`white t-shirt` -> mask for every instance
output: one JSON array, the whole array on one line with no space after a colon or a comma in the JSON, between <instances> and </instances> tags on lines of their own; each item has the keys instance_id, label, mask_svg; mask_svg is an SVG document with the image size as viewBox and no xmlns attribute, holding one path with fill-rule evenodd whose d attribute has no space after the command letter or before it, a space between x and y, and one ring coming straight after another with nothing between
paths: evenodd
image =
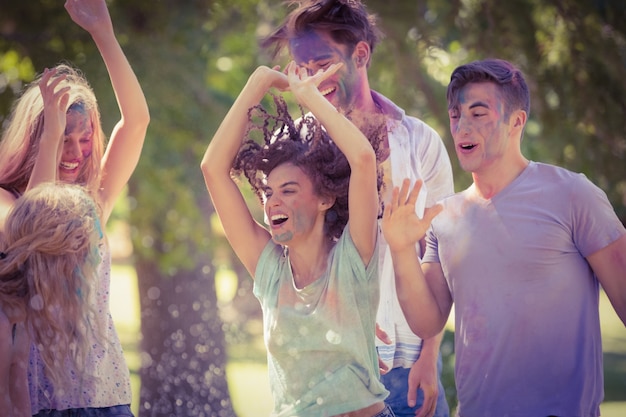
<instances>
[{"instance_id":1,"label":"white t-shirt","mask_svg":"<svg viewBox=\"0 0 626 417\"><path fill-rule=\"evenodd\" d=\"M388 99L372 90L372 97L388 118L387 126L390 156L383 165L385 186L385 193L387 201L394 186L400 186L405 178L410 178L412 183L421 178L424 182L416 207L417 214L421 217L425 207L433 206L437 201L454 193L452 169L446 148L439 135L429 126L417 118L406 116L403 110ZM422 344L422 340L412 332L403 314L397 298L392 260L386 241L381 232L379 240L379 265L381 290L377 321L383 330L387 332L393 342L388 346L377 339L377 346L380 357L390 368L401 367L410 368L420 355Z\"/></svg>"}]
</instances>

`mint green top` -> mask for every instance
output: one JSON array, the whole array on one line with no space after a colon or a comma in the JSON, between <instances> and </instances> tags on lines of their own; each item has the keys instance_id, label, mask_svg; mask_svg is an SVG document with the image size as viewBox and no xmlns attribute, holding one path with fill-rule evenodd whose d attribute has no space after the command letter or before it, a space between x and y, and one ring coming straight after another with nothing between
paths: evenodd
<instances>
[{"instance_id":1,"label":"mint green top","mask_svg":"<svg viewBox=\"0 0 626 417\"><path fill-rule=\"evenodd\" d=\"M389 393L380 382L377 354L375 348L375 320L379 297L378 266L378 255L376 250L367 266L363 264L346 226L342 235L330 253L327 272L313 283L302 289L296 289L287 249L270 240L259 258L255 276L254 293L261 303L264 320L264 336L268 354L269 379L275 407L272 415L278 417L296 416L303 417L331 416L360 409L385 399Z\"/></svg>"}]
</instances>

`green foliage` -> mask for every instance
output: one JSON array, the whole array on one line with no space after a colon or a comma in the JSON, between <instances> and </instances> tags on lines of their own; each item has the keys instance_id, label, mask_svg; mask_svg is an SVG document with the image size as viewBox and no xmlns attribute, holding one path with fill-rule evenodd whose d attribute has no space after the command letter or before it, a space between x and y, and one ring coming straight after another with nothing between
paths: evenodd
<instances>
[{"instance_id":1,"label":"green foliage","mask_svg":"<svg viewBox=\"0 0 626 417\"><path fill-rule=\"evenodd\" d=\"M408 113L422 118L438 130L446 142L453 164L457 191L463 188L472 180L458 167L447 126L445 91L451 70L459 64L476 59L496 57L513 61L527 74L532 94L531 114L523 145L525 154L533 160L557 164L577 172L583 172L606 192L622 221L626 224L626 139L624 135L626 128L626 47L626 9L620 0L600 0L592 2L579 0L559 1L513 0L505 4L494 0L436 1L391 3L386 1L372 0L366 3L381 17L381 24L388 37L376 51L370 79L373 87L381 90L407 109Z\"/></svg>"}]
</instances>

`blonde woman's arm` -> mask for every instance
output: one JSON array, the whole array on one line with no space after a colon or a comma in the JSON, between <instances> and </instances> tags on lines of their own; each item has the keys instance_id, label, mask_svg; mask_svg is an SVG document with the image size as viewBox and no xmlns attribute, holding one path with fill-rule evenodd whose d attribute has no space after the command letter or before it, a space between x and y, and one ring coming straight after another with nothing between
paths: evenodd
<instances>
[{"instance_id":1,"label":"blonde woman's arm","mask_svg":"<svg viewBox=\"0 0 626 417\"><path fill-rule=\"evenodd\" d=\"M63 145L66 123L66 114L69 98L68 92L70 87L59 88L58 85L64 80L65 76L56 76L56 69L45 69L39 83L39 87L44 105L43 126L37 157L30 176L26 191L44 182L53 182L57 180L59 164Z\"/></svg>"},{"instance_id":2,"label":"blonde woman's arm","mask_svg":"<svg viewBox=\"0 0 626 417\"><path fill-rule=\"evenodd\" d=\"M110 136L109 143L102 161L102 180L100 190L100 200L103 210L103 220L105 224L117 198L135 169L139 159L150 117L146 100L141 87L133 70L116 38L105 0L66 0L65 7L74 22L90 33L101 55L107 69L119 108L121 117L115 126Z\"/></svg>"}]
</instances>

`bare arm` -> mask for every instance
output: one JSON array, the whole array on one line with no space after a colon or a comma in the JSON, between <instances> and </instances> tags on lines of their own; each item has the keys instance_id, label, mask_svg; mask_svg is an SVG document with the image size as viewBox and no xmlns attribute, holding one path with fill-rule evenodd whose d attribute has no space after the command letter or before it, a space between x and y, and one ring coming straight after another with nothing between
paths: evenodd
<instances>
[{"instance_id":1,"label":"bare arm","mask_svg":"<svg viewBox=\"0 0 626 417\"><path fill-rule=\"evenodd\" d=\"M248 110L259 103L268 90L273 86L285 88L288 84L285 75L278 71L265 67L258 67L251 76L219 127L209 145L201 163L201 167L207 188L211 197L213 204L223 226L227 238L233 249L248 271L253 277L259 256L270 238L269 232L254 220L237 185L230 176L230 171L234 160L242 144L248 123Z\"/></svg>"},{"instance_id":2,"label":"bare arm","mask_svg":"<svg viewBox=\"0 0 626 417\"><path fill-rule=\"evenodd\" d=\"M15 201L15 197L10 193L4 189L0 188L0 232L4 231L5 227L5 222L10 210L13 205Z\"/></svg>"},{"instance_id":3,"label":"bare arm","mask_svg":"<svg viewBox=\"0 0 626 417\"><path fill-rule=\"evenodd\" d=\"M442 330L447 320L452 304L452 300L440 264L430 263L422 265L418 257L415 246L420 239L422 239L432 220L442 209L441 204L426 209L423 219L418 218L415 212L415 205L421 186L421 181L417 181L409 194L409 181L405 179L400 190L394 189L391 203L385 207L382 224L383 232L390 249L394 267L398 299L405 317L412 331L423 339L427 339L435 336Z\"/></svg>"},{"instance_id":4,"label":"bare arm","mask_svg":"<svg viewBox=\"0 0 626 417\"><path fill-rule=\"evenodd\" d=\"M56 71L46 69L39 83L39 87L41 92L44 105L44 122L37 156L29 180L26 191L44 182L54 182L57 178L59 160L63 144L64 133L66 122L66 113L69 97L68 93L69 87L64 87L56 90L60 82L66 77L62 76L51 79L56 75ZM15 202L15 196L8 191L0 188L0 230L4 230L6 218Z\"/></svg>"},{"instance_id":5,"label":"bare arm","mask_svg":"<svg viewBox=\"0 0 626 417\"><path fill-rule=\"evenodd\" d=\"M423 390L424 398L423 403L415 417L432 417L436 409L439 391L439 375L437 365L439 355L440 345L445 331L442 331L435 336L429 339L423 340L421 351L419 356L412 366L409 373L407 399L408 405L412 407L416 404L418 387Z\"/></svg>"},{"instance_id":6,"label":"bare arm","mask_svg":"<svg viewBox=\"0 0 626 417\"><path fill-rule=\"evenodd\" d=\"M308 108L325 128L333 141L346 157L351 168L349 188L349 224L351 236L364 263L368 264L376 246L378 202L376 162L376 157L372 147L368 140L358 128L344 116L319 92L318 87L322 81L333 74L341 67L337 64L331 65L326 71L320 72L312 76L308 76L305 70L299 68L292 62L287 68L291 90L300 104Z\"/></svg>"},{"instance_id":7,"label":"bare arm","mask_svg":"<svg viewBox=\"0 0 626 417\"><path fill-rule=\"evenodd\" d=\"M138 162L150 117L148 107L141 87L122 49L115 36L111 20L105 0L66 0L65 7L73 21L90 33L101 55L107 69L120 111L121 117L111 133L109 143L102 162L103 175L100 190L100 200L103 210L103 223L107 220L120 193L128 181Z\"/></svg>"},{"instance_id":8,"label":"bare arm","mask_svg":"<svg viewBox=\"0 0 626 417\"><path fill-rule=\"evenodd\" d=\"M31 410L28 381L28 365L31 342L30 338L26 329L23 323L18 324L14 343L13 344L13 368L11 372L11 379L12 389L14 396L14 409L20 410L15 414L21 416L28 416L32 415Z\"/></svg>"},{"instance_id":9,"label":"bare arm","mask_svg":"<svg viewBox=\"0 0 626 417\"><path fill-rule=\"evenodd\" d=\"M39 144L38 154L30 176L26 190L31 189L40 184L46 182L52 182L56 181L62 148L66 123L66 115L69 98L68 92L70 87L57 88L60 82L64 80L66 76L58 76L51 80L56 74L55 70L46 69L39 82L39 86L44 106L44 118L42 133Z\"/></svg>"},{"instance_id":10,"label":"bare arm","mask_svg":"<svg viewBox=\"0 0 626 417\"><path fill-rule=\"evenodd\" d=\"M602 249L587 257L587 259L609 299L618 316L626 327L626 233L619 239Z\"/></svg>"},{"instance_id":11,"label":"bare arm","mask_svg":"<svg viewBox=\"0 0 626 417\"><path fill-rule=\"evenodd\" d=\"M30 343L23 324L16 324L15 341L13 336L14 326L2 310L0 310L0 415L12 417L23 417L31 415L30 402L28 392L27 368L28 366L28 355Z\"/></svg>"}]
</instances>

